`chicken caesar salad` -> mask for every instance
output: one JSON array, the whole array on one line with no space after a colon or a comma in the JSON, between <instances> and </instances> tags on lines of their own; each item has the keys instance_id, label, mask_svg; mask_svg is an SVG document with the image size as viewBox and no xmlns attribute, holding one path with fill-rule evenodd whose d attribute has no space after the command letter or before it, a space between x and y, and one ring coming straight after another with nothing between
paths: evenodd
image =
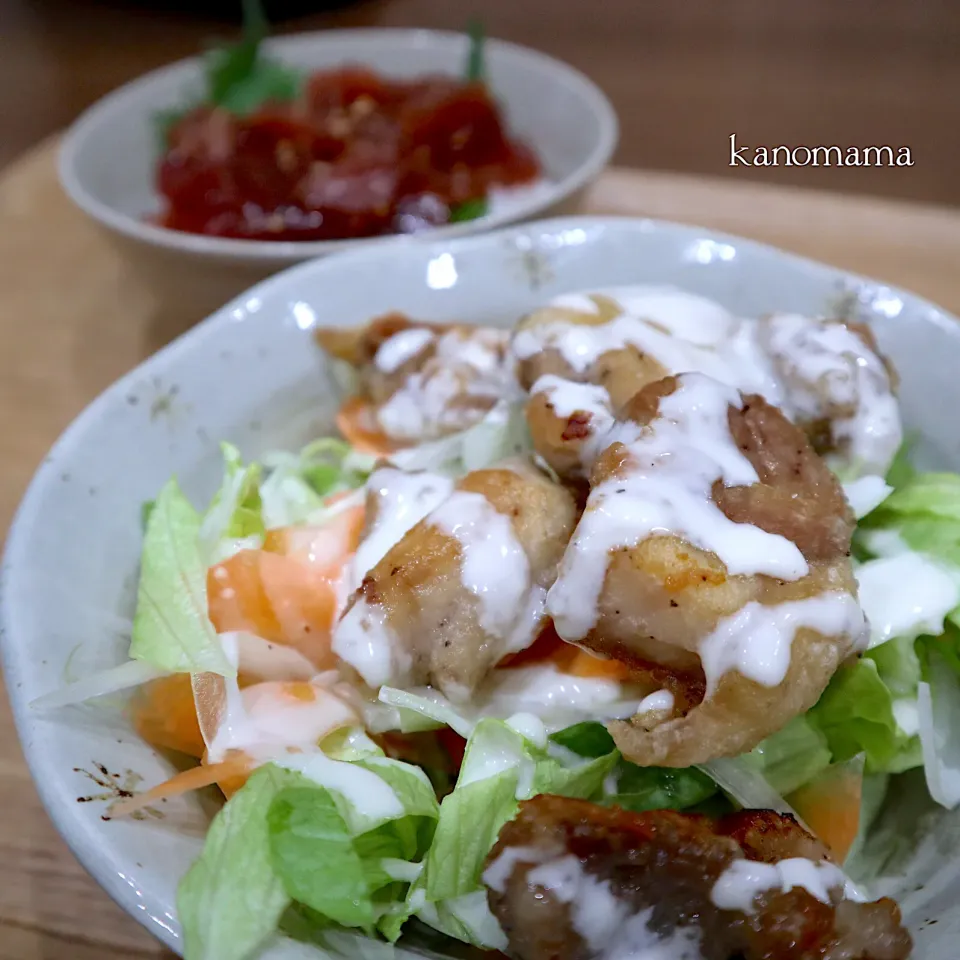
<instances>
[{"instance_id":1,"label":"chicken caesar salad","mask_svg":"<svg viewBox=\"0 0 960 960\"><path fill-rule=\"evenodd\" d=\"M319 944L350 931L383 943L427 943L434 952L498 951L518 960L842 960L903 960L912 944L893 899L873 896L867 871L851 869L890 786L913 770L941 807L960 803L960 767L948 731L960 708L960 476L912 468L896 399L897 375L865 324L785 313L747 319L697 295L670 288L624 287L565 295L518 319L513 329L422 322L394 312L358 328L319 328L316 338L345 387L334 436L248 462L226 442L222 486L200 511L172 478L145 508L142 559L129 661L59 693L60 704L132 687L132 721L146 742L191 761L166 782L111 804L109 818L134 816L164 798L215 786L225 800L178 892L186 960L254 958L276 934Z\"/></svg>"}]
</instances>

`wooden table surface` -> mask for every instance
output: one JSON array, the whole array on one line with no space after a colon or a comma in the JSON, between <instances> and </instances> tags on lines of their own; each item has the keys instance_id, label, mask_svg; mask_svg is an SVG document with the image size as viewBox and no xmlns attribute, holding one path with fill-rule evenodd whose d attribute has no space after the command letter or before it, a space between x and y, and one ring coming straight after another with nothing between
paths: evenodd
<instances>
[{"instance_id":1,"label":"wooden table surface","mask_svg":"<svg viewBox=\"0 0 960 960\"><path fill-rule=\"evenodd\" d=\"M0 463L0 533L5 531L26 482L54 439L80 409L110 382L161 345L153 320L156 305L141 291L114 249L66 202L55 182L52 142L21 159L0 176ZM590 193L589 210L671 218L743 234L913 289L960 313L960 211L888 201L619 169L608 172ZM158 944L116 907L82 871L41 810L18 747L7 703L0 689L0 893L0 960L91 960L165 954Z\"/></svg>"},{"instance_id":2,"label":"wooden table surface","mask_svg":"<svg viewBox=\"0 0 960 960\"><path fill-rule=\"evenodd\" d=\"M614 162L628 166L959 204L960 125L953 121L960 80L960 4L944 0L604 0L359 0L332 12L285 21L277 29L294 30L332 26L414 26L462 29L467 18L479 14L491 35L537 47L582 69L608 93L622 121L622 142ZM115 86L166 62L195 53L212 34L224 34L225 24L199 14L212 0L0 0L0 167L43 137L69 124L80 110ZM728 138L734 132L739 142L755 145L908 145L916 165L902 168L730 168ZM323 9L331 0L300 0L301 9ZM221 7L238 9L240 0L220 0Z\"/></svg>"}]
</instances>

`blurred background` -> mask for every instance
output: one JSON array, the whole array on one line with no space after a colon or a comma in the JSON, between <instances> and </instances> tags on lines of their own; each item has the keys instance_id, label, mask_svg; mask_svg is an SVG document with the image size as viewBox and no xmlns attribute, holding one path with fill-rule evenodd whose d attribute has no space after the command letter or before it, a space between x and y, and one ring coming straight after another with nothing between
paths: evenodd
<instances>
[{"instance_id":1,"label":"blurred background","mask_svg":"<svg viewBox=\"0 0 960 960\"><path fill-rule=\"evenodd\" d=\"M567 61L591 76L611 98L622 122L617 164L954 204L960 203L956 161L960 153L960 126L955 121L955 92L960 86L960 3L944 0L540 0L267 0L266 9L278 32L338 26L417 26L461 29L471 16L481 17L490 35L536 47ZM235 0L0 0L0 166L67 123L96 98L148 69L195 52L211 37L232 33L240 21ZM896 168L729 167L729 137L734 132L740 145L909 145L915 166Z\"/></svg>"}]
</instances>

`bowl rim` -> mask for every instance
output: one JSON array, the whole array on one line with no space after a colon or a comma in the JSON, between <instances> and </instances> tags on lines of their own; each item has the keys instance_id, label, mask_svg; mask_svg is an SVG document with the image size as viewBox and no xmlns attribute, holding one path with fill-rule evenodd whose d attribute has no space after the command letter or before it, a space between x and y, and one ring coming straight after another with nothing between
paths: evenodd
<instances>
[{"instance_id":1,"label":"bowl rim","mask_svg":"<svg viewBox=\"0 0 960 960\"><path fill-rule=\"evenodd\" d=\"M104 95L81 113L65 132L58 151L57 168L60 185L71 201L96 222L135 242L171 251L229 260L251 259L281 265L371 246L376 243L403 244L451 238L497 229L527 219L576 193L597 177L607 165L619 141L619 121L609 98L593 80L572 65L534 48L488 36L485 43L565 80L586 103L599 120L600 134L585 162L538 197L516 203L507 211L489 214L476 220L433 228L425 234L315 241L278 241L235 239L187 233L143 222L98 199L87 189L76 168L75 156L92 134L92 128L105 117L127 111L126 99L165 77L201 63L202 55L187 57L145 73ZM347 39L390 42L415 48L462 41L462 32L417 28L336 28L278 35L268 38L267 48L281 54L286 47L314 44L332 45Z\"/></svg>"},{"instance_id":2,"label":"bowl rim","mask_svg":"<svg viewBox=\"0 0 960 960\"><path fill-rule=\"evenodd\" d=\"M20 573L30 549L32 528L42 513L43 500L63 470L61 460L83 442L86 432L105 412L121 402L142 375L159 363L166 364L201 344L207 338L230 329L235 309L254 297L267 295L315 272L335 274L342 261L373 259L390 253L372 246L294 265L250 287L112 383L82 409L58 437L32 477L12 519L0 567L0 659L18 738L24 745L34 724L48 722L42 714L31 712L30 702L37 693L26 694L20 685L21 665L27 657L29 635L20 626ZM426 257L459 252L477 243L493 250L504 241L539 231L555 233L567 230L611 226L648 234L664 230L681 232L692 238L737 244L738 248L763 256L775 255L796 269L824 273L851 283L882 287L908 298L927 313L928 320L960 339L960 320L948 310L911 291L754 240L705 227L649 218L581 215L545 219L480 234L423 244L419 254ZM58 833L93 879L123 910L174 951L183 951L182 935L163 916L149 890L134 885L111 869L111 864L76 825L76 804L68 804L55 788L55 778L47 776L47 761L34 751L23 750L35 789Z\"/></svg>"}]
</instances>

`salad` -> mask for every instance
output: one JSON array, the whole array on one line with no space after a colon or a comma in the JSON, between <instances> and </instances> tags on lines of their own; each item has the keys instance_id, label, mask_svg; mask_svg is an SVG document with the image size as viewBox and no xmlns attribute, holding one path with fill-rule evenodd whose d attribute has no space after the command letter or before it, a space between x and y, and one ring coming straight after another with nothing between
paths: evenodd
<instances>
[{"instance_id":1,"label":"salad","mask_svg":"<svg viewBox=\"0 0 960 960\"><path fill-rule=\"evenodd\" d=\"M731 958L902 960L912 949L894 900L870 895L884 858L868 854L882 801L904 776L923 776L931 800L948 809L960 804L960 766L949 732L960 707L960 476L912 469L896 400L897 375L863 324L786 313L745 319L702 297L671 288L626 287L564 295L505 328L423 323L394 312L359 328L317 330L317 339L345 387L334 436L250 462L225 442L222 486L199 510L172 478L145 509L142 561L129 661L57 694L59 704L132 687L133 722L145 741L190 762L167 781L109 806L109 818L136 816L158 801L212 786L223 796L200 857L181 881L178 903L187 960L254 958L278 936L326 946L351 935L438 952L499 951L519 960L683 960Z\"/></svg>"}]
</instances>

